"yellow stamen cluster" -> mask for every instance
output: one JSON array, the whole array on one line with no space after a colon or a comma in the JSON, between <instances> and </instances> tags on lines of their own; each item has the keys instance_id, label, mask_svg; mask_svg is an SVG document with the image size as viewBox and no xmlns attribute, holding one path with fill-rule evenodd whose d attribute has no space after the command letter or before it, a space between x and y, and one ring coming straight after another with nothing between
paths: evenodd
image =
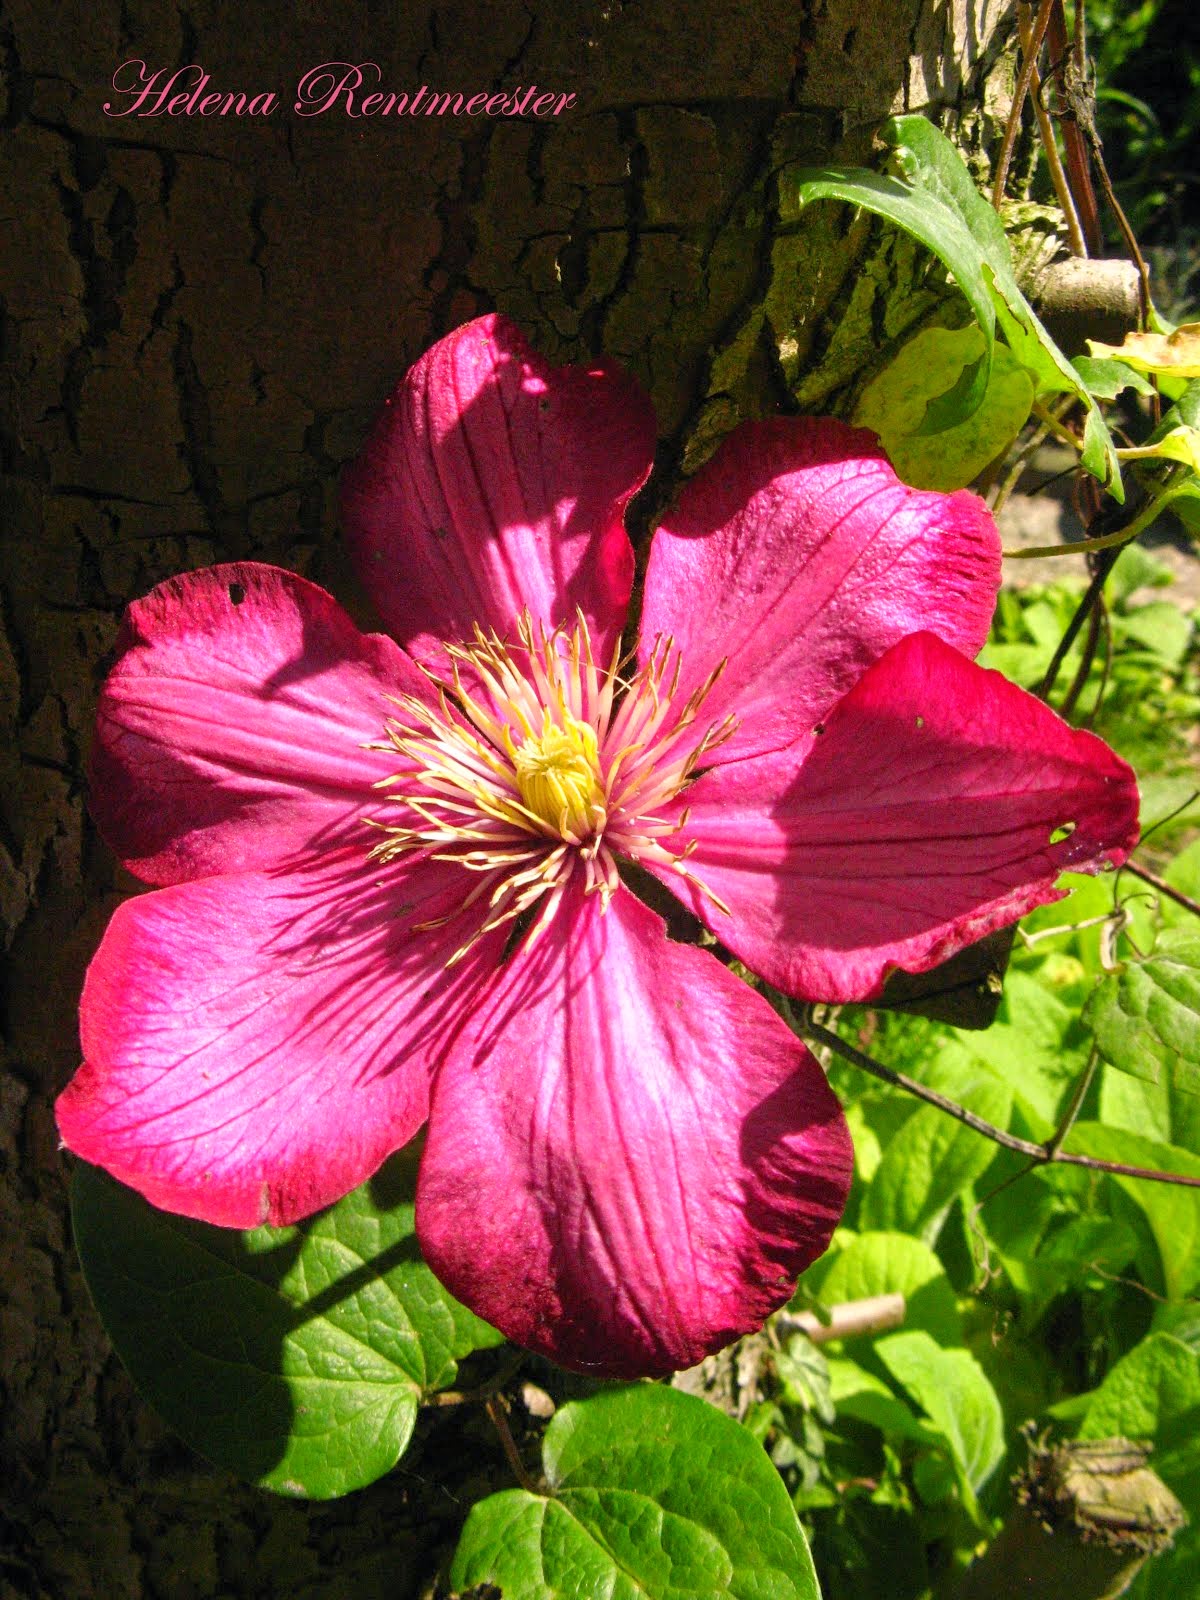
<instances>
[{"instance_id":1,"label":"yellow stamen cluster","mask_svg":"<svg viewBox=\"0 0 1200 1600\"><path fill-rule=\"evenodd\" d=\"M383 860L418 852L456 862L478 879L454 914L483 900L486 914L450 960L457 961L483 934L543 902L536 928L544 926L574 873L581 870L585 893L598 893L605 908L618 886L616 854L674 871L704 889L686 864L695 846L679 839L688 813L660 814L694 775L704 756L733 732L732 717L702 730L698 715L724 664L678 706L681 661L670 640L659 640L634 675L623 679L617 654L605 672L595 664L586 620L548 634L525 614L512 644L478 630L471 646L449 646L451 681L432 680L429 699L405 695L380 747L404 757L403 767L380 784L405 814L401 823L380 825L385 835L373 853Z\"/></svg>"},{"instance_id":2,"label":"yellow stamen cluster","mask_svg":"<svg viewBox=\"0 0 1200 1600\"><path fill-rule=\"evenodd\" d=\"M600 774L596 731L567 714L560 725L552 721L548 711L543 714L542 732L510 750L519 791L529 809L564 836L582 837L603 827L605 816L604 792Z\"/></svg>"}]
</instances>

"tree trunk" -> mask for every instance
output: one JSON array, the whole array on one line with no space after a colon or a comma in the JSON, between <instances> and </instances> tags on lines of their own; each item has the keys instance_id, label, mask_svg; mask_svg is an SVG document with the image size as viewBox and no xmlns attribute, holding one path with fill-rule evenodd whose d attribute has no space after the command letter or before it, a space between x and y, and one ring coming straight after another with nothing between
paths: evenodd
<instances>
[{"instance_id":1,"label":"tree trunk","mask_svg":"<svg viewBox=\"0 0 1200 1600\"><path fill-rule=\"evenodd\" d=\"M661 423L660 469L641 527L687 468L739 418L780 409L828 410L876 350L926 313L935 300L913 251L826 205L799 220L789 171L797 165L870 160L872 131L894 109L947 114L974 149L992 143L1011 69L1012 0L809 0L642 0L464 0L437 5L135 0L11 0L0 17L4 69L0 287L4 544L0 556L0 712L11 735L0 758L0 923L8 952L5 1074L0 1089L3 1412L1 1594L64 1600L273 1595L399 1599L420 1589L466 1509L438 1485L452 1456L462 1501L471 1452L490 1471L489 1445L459 1418L431 1421L397 1474L345 1503L306 1509L241 1487L189 1454L135 1397L91 1310L69 1242L51 1102L77 1064L75 1009L84 969L114 904L136 886L119 872L86 817L83 773L96 693L124 604L174 571L249 556L305 571L362 611L335 535L334 483L388 389L412 359L449 326L493 305L515 317L550 356L609 352L651 389ZM360 91L463 93L536 85L577 100L557 118L415 115L299 115L291 105L302 73L332 58L379 66ZM216 92L280 97L272 114L119 116L137 58L151 71L201 65Z\"/></svg>"}]
</instances>

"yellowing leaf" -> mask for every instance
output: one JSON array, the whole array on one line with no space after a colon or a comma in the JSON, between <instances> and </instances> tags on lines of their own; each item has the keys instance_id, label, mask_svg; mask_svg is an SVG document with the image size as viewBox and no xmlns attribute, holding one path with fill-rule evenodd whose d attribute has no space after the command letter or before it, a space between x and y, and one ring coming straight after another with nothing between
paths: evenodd
<instances>
[{"instance_id":1,"label":"yellowing leaf","mask_svg":"<svg viewBox=\"0 0 1200 1600\"><path fill-rule=\"evenodd\" d=\"M1034 398L1034 384L1029 374L1006 346L996 345L982 404L961 422L933 434L921 430L930 402L952 391L964 373L983 358L985 337L977 325L959 329L925 328L909 341L863 391L853 420L877 432L900 478L914 487L947 491L965 486L1011 443L1028 417Z\"/></svg>"},{"instance_id":2,"label":"yellowing leaf","mask_svg":"<svg viewBox=\"0 0 1200 1600\"><path fill-rule=\"evenodd\" d=\"M1200 322L1182 325L1170 334L1148 333L1130 333L1119 347L1088 340L1091 356L1098 358L1116 358L1136 370L1170 375L1177 378L1200 378Z\"/></svg>"},{"instance_id":3,"label":"yellowing leaf","mask_svg":"<svg viewBox=\"0 0 1200 1600\"><path fill-rule=\"evenodd\" d=\"M1119 449L1117 453L1121 460L1156 458L1179 462L1191 468L1193 472L1200 474L1200 431L1193 427L1181 425L1171 429L1160 438L1147 446Z\"/></svg>"}]
</instances>

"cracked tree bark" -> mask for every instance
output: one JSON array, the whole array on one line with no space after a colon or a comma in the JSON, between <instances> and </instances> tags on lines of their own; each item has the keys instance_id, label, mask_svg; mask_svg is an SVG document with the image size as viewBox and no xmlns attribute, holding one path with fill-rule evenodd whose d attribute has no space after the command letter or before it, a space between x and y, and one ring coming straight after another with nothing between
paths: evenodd
<instances>
[{"instance_id":1,"label":"cracked tree bark","mask_svg":"<svg viewBox=\"0 0 1200 1600\"><path fill-rule=\"evenodd\" d=\"M333 485L395 377L440 332L491 305L517 318L548 354L563 358L604 350L627 363L651 389L661 423L660 469L642 529L678 479L738 418L784 409L838 409L853 376L935 304L921 259L831 206L799 218L788 173L797 165L870 159L872 129L894 109L925 110L957 127L971 150L992 143L1010 75L1011 0L697 0L685 10L658 0L345 5L139 0L48 6L12 0L0 12L0 115L3 545L0 551L0 922L6 947L4 1073L0 1086L3 1437L0 1443L0 1594L74 1600L277 1595L400 1599L420 1587L458 1525L486 1447L456 1418L458 1501L438 1486L446 1433L430 1430L392 1478L342 1504L305 1509L238 1486L189 1454L135 1398L91 1311L69 1243L51 1102L76 1065L75 1008L84 968L115 903L137 887L117 870L86 816L84 769L95 695L124 603L177 570L244 556L298 567L365 614L335 539ZM379 63L384 88L459 90L537 83L578 97L558 122L293 115L293 88L303 70L332 58ZM115 67L135 56L158 68L201 63L217 89L279 93L272 118L105 117Z\"/></svg>"}]
</instances>

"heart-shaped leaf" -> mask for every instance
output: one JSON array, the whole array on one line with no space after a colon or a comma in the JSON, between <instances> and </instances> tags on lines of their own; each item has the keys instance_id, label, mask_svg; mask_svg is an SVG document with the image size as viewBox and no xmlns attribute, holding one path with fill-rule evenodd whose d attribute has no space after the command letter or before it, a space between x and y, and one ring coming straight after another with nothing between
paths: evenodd
<instances>
[{"instance_id":1,"label":"heart-shaped leaf","mask_svg":"<svg viewBox=\"0 0 1200 1600\"><path fill-rule=\"evenodd\" d=\"M734 1600L819 1600L819 1590L804 1534L781 1478L752 1434L706 1402L671 1388L642 1384L603 1392L560 1409L549 1426L542 1449L547 1493L512 1490L486 1498L471 1510L455 1556L450 1581L457 1591L490 1582L509 1600L695 1600L719 1596Z\"/></svg>"},{"instance_id":2,"label":"heart-shaped leaf","mask_svg":"<svg viewBox=\"0 0 1200 1600\"><path fill-rule=\"evenodd\" d=\"M408 1444L422 1397L454 1381L456 1361L473 1350L500 1343L502 1337L451 1298L420 1258L413 1231L412 1164L403 1155L333 1207L299 1226L238 1232L164 1213L95 1168L78 1165L72 1184L72 1222L84 1274L104 1326L139 1389L179 1434L208 1459L274 1491L323 1499L363 1486L392 1468Z\"/></svg>"},{"instance_id":3,"label":"heart-shaped leaf","mask_svg":"<svg viewBox=\"0 0 1200 1600\"><path fill-rule=\"evenodd\" d=\"M1192 1094L1200 1094L1200 937L1188 928L1164 930L1151 956L1130 961L1122 970L1106 977L1092 994L1083 1016L1093 1030L1100 1055L1119 1071Z\"/></svg>"}]
</instances>

